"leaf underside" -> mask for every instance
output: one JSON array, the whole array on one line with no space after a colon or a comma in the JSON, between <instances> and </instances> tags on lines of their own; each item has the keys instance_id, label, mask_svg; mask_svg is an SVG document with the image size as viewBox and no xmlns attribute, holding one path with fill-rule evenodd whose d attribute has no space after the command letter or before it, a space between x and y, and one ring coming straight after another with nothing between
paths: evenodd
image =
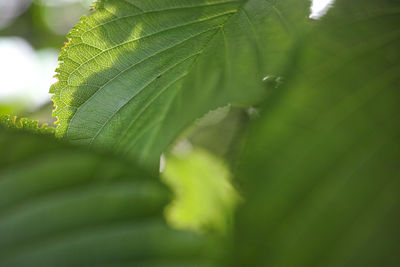
<instances>
[{"instance_id":1,"label":"leaf underside","mask_svg":"<svg viewBox=\"0 0 400 267\"><path fill-rule=\"evenodd\" d=\"M291 74L283 89L267 100L260 120L254 125L248 140L239 174L247 201L238 213L235 245L236 249L232 261L234 266L400 266L400 227L400 130L399 117L400 59L399 2L387 0L337 0L335 6L317 28L299 42L293 64L287 71Z\"/></svg>"},{"instance_id":2,"label":"leaf underside","mask_svg":"<svg viewBox=\"0 0 400 267\"><path fill-rule=\"evenodd\" d=\"M281 64L293 42L293 30L306 16L307 2L252 0L247 1L217 0L169 0L165 1L129 0L100 1L95 3L95 12L89 17L84 19L68 34L69 42L61 53L57 77L59 81L51 89L56 108L54 114L58 119L57 135L65 137L73 142L110 148L123 154L134 157L146 164L157 162L161 153L181 131L194 120L210 110L227 104L248 105L255 103L266 93L262 78L269 74L279 74ZM292 23L296 18L298 23Z\"/></svg>"},{"instance_id":3,"label":"leaf underside","mask_svg":"<svg viewBox=\"0 0 400 267\"><path fill-rule=\"evenodd\" d=\"M203 240L193 234L171 230L164 222L162 212L169 199L169 194L160 181L130 163L117 158L93 153L63 144L53 138L8 130L0 129L0 266L178 266L207 266L206 257L199 256L204 246Z\"/></svg>"}]
</instances>

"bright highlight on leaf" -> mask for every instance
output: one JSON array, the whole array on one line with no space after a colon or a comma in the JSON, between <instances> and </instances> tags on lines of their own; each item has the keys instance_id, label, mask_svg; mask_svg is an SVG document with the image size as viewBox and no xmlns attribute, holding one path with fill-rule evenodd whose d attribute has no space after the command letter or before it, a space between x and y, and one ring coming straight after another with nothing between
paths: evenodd
<instances>
[{"instance_id":1,"label":"bright highlight on leaf","mask_svg":"<svg viewBox=\"0 0 400 267\"><path fill-rule=\"evenodd\" d=\"M181 229L188 229L203 232L209 230L218 231L223 233L232 227L232 216L235 205L239 199L237 194L231 183L231 174L225 165L222 160L201 149L195 149L180 155L169 155L166 159L166 166L165 170L162 174L162 179L174 192L174 201L166 208L166 215L167 219L172 226Z\"/></svg>"},{"instance_id":2,"label":"bright highlight on leaf","mask_svg":"<svg viewBox=\"0 0 400 267\"><path fill-rule=\"evenodd\" d=\"M210 110L229 104L240 105L249 105L259 102L265 91L262 79L266 73L274 73L278 75L295 35L290 31L303 23L293 23L293 19L304 19L309 8L307 3L289 1L241 0L169 0L165 1L131 0L102 0L95 3L95 11L91 16L83 19L68 35L69 42L60 54L60 67L57 71L58 82L51 89L56 107L54 114L58 119L57 135L76 143L109 148L153 167L157 166L160 155L185 127Z\"/></svg>"},{"instance_id":3,"label":"bright highlight on leaf","mask_svg":"<svg viewBox=\"0 0 400 267\"><path fill-rule=\"evenodd\" d=\"M0 126L5 126L12 129L16 129L28 131L35 133L46 134L54 134L54 128L50 127L46 124L39 125L39 122L25 118L19 118L15 116L7 115L0 115Z\"/></svg>"},{"instance_id":4,"label":"bright highlight on leaf","mask_svg":"<svg viewBox=\"0 0 400 267\"><path fill-rule=\"evenodd\" d=\"M280 267L284 266L307 267L400 266L400 75L400 2L395 0L338 0L327 15L316 21L308 18L310 0L99 0L92 15L83 19L68 35L69 42L61 52L57 83L51 89L59 122L56 134L61 140L52 136L52 129L29 120L8 116L0 118L0 267L85 267L96 266L197 267L201 266L232 267ZM166 168L161 175L158 171L158 160L163 152L166 156ZM180 135L184 141L168 154L165 149ZM232 215L236 205L243 197L243 202ZM240 191L240 199L233 186L233 182Z\"/></svg>"}]
</instances>

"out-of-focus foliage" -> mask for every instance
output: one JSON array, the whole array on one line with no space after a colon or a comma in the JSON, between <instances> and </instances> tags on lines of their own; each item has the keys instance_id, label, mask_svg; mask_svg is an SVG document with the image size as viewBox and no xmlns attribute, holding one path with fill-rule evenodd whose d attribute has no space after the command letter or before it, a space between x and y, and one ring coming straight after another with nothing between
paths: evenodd
<instances>
[{"instance_id":1,"label":"out-of-focus foliage","mask_svg":"<svg viewBox=\"0 0 400 267\"><path fill-rule=\"evenodd\" d=\"M0 0L0 70L1 74L0 87L0 114L12 114L37 119L36 110L50 102L49 86L54 82L54 71L57 65L57 53L66 40L65 35L78 21L83 14L88 13L90 1L80 0L14 0L10 1ZM40 118L52 125L53 123L51 112Z\"/></svg>"},{"instance_id":2,"label":"out-of-focus foliage","mask_svg":"<svg viewBox=\"0 0 400 267\"><path fill-rule=\"evenodd\" d=\"M231 184L231 174L220 159L201 149L196 149L174 154L166 156L166 167L162 175L164 181L174 190L175 196L174 201L167 207L166 216L171 225L179 229L188 229L202 232L208 230L226 233L232 226L232 216L235 204L238 200L238 196Z\"/></svg>"},{"instance_id":3,"label":"out-of-focus foliage","mask_svg":"<svg viewBox=\"0 0 400 267\"><path fill-rule=\"evenodd\" d=\"M54 134L54 128L48 127L48 125L46 124L39 125L39 121L32 120L25 118L19 118L15 116L7 115L0 115L0 125L6 126L7 127L11 129L20 129L25 131L29 131L34 133L45 134Z\"/></svg>"},{"instance_id":4,"label":"out-of-focus foliage","mask_svg":"<svg viewBox=\"0 0 400 267\"><path fill-rule=\"evenodd\" d=\"M8 105L10 104L6 105L2 104L1 106L0 104L0 115L6 115L11 113L15 110L19 108L12 105Z\"/></svg>"},{"instance_id":5,"label":"out-of-focus foliage","mask_svg":"<svg viewBox=\"0 0 400 267\"><path fill-rule=\"evenodd\" d=\"M1 126L0 134L0 266L120 266L207 266L207 256L202 255L206 247L204 241L194 234L172 230L164 223L162 212L169 199L169 194L159 180L132 164L114 156L98 154L63 144L47 136L34 135L24 132L6 130Z\"/></svg>"},{"instance_id":6,"label":"out-of-focus foliage","mask_svg":"<svg viewBox=\"0 0 400 267\"><path fill-rule=\"evenodd\" d=\"M59 49L65 40L65 34L78 22L80 17L85 13L87 13L89 4L88 1L83 1L43 0L15 0L11 1L5 1L0 5L3 9L0 11L0 15L4 17L8 15L16 16L6 24L0 24L0 36L18 36L24 38L34 47L38 49L51 47Z\"/></svg>"},{"instance_id":7,"label":"out-of-focus foliage","mask_svg":"<svg viewBox=\"0 0 400 267\"><path fill-rule=\"evenodd\" d=\"M59 81L52 89L57 107L54 113L59 117L58 136L75 143L100 147L103 153L88 150L82 146L71 146L39 132L48 130L31 121L5 117L2 121L9 129L0 128L0 266L225 266L216 259L224 259L227 266L400 266L400 128L399 124L400 76L400 2L396 0L338 0L324 19L307 23L309 1L269 0L98 0L96 12L84 19L69 33L69 42L60 55ZM171 204L171 194L154 175L159 157L178 136L188 140L187 145L202 146L228 161L226 165L216 156L197 148L184 154L166 153L166 168L161 176L177 197ZM223 244L209 242L209 236L170 229L163 217L165 213L172 226L208 234L222 231L231 235L215 235ZM230 182L231 173L243 200L232 227L231 215L238 198ZM252 120L250 130L245 126Z\"/></svg>"},{"instance_id":8,"label":"out-of-focus foliage","mask_svg":"<svg viewBox=\"0 0 400 267\"><path fill-rule=\"evenodd\" d=\"M382 0L354 1L338 0L335 6L312 33L300 40L286 75L287 79L285 85L266 101L262 115L254 124L248 139L239 174L246 202L238 214L232 266L400 266L400 126L399 122L400 108L400 60L399 1Z\"/></svg>"},{"instance_id":9,"label":"out-of-focus foliage","mask_svg":"<svg viewBox=\"0 0 400 267\"><path fill-rule=\"evenodd\" d=\"M282 65L298 33L297 29L303 24L308 12L309 5L307 1L224 0L150 1L112 1L102 0L95 3L96 11L89 17L84 19L68 34L69 42L60 55L61 66L58 70L58 82L51 90L56 107L54 114L59 120L56 134L77 143L110 148L122 154L131 155L148 165L156 165L162 152L184 128L210 110L231 103L237 105L248 105L258 102L266 93L266 86L263 82L263 77L273 74L279 76Z\"/></svg>"},{"instance_id":10,"label":"out-of-focus foliage","mask_svg":"<svg viewBox=\"0 0 400 267\"><path fill-rule=\"evenodd\" d=\"M232 166L235 164L235 160L237 156L238 144L242 141L242 137L250 118L245 109L241 108L234 108L229 105L224 107L212 110L196 121L181 134L182 138L189 141L194 147L202 147L214 155L225 159L226 163Z\"/></svg>"}]
</instances>

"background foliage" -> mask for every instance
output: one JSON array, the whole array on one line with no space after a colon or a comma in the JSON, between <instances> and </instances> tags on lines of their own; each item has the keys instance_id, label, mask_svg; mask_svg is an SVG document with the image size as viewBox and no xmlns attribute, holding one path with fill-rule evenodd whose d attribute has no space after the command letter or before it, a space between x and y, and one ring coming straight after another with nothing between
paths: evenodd
<instances>
[{"instance_id":1,"label":"background foliage","mask_svg":"<svg viewBox=\"0 0 400 267\"><path fill-rule=\"evenodd\" d=\"M6 116L1 118L0 140L0 266L312 266L399 266L399 189L400 144L399 109L399 18L400 2L395 0L337 0L326 16L317 21L309 21L309 1L269 0L228 1L224 0L112 1L97 1L90 16L82 19L68 35L69 40L61 52L56 84L51 89L56 107L54 113L59 119L55 139L50 128L29 120ZM158 162L163 152L161 171Z\"/></svg>"}]
</instances>

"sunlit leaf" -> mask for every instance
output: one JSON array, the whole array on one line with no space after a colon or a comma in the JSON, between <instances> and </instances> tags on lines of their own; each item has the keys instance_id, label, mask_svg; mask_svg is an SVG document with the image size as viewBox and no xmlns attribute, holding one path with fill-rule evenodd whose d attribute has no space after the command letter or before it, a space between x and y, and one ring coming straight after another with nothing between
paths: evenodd
<instances>
[{"instance_id":1,"label":"sunlit leaf","mask_svg":"<svg viewBox=\"0 0 400 267\"><path fill-rule=\"evenodd\" d=\"M232 216L234 207L238 199L237 194L231 183L231 174L221 159L201 149L195 149L178 154L170 155L166 158L166 167L162 175L164 181L173 189L175 196L174 201L167 207L166 214L167 218L171 225L179 229L185 229L194 230L202 232L210 230L226 233L229 227L232 227Z\"/></svg>"},{"instance_id":2,"label":"sunlit leaf","mask_svg":"<svg viewBox=\"0 0 400 267\"><path fill-rule=\"evenodd\" d=\"M15 116L7 115L0 115L0 125L13 129L28 131L35 133L44 134L49 134L51 135L55 133L54 128L49 127L47 124L43 124L39 125L39 122L35 120L31 120L26 118L20 118Z\"/></svg>"},{"instance_id":3,"label":"sunlit leaf","mask_svg":"<svg viewBox=\"0 0 400 267\"><path fill-rule=\"evenodd\" d=\"M266 75L279 75L287 53L299 31L295 31L307 18L309 1L223 0L166 0L162 1L136 0L102 0L95 3L95 11L89 18L85 18L68 34L69 42L60 54L61 65L57 72L59 81L51 90L56 107L54 114L59 120L57 135L65 137L73 142L110 148L123 154L133 155L143 163L157 163L162 150L186 127L195 119L212 109L231 103L235 105L247 105L259 102L266 88L262 80Z\"/></svg>"}]
</instances>

